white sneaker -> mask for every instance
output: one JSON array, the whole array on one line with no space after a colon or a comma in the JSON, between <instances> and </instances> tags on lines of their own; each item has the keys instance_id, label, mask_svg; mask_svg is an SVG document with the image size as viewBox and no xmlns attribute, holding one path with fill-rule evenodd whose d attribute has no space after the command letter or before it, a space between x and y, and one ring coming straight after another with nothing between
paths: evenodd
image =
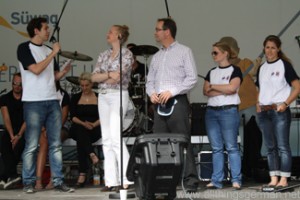
<instances>
[{"instance_id":1,"label":"white sneaker","mask_svg":"<svg viewBox=\"0 0 300 200\"><path fill-rule=\"evenodd\" d=\"M0 190L3 190L4 188L5 183L6 184L2 179L0 182Z\"/></svg>"},{"instance_id":2,"label":"white sneaker","mask_svg":"<svg viewBox=\"0 0 300 200\"><path fill-rule=\"evenodd\" d=\"M4 190L13 188L15 185L16 184L21 181L21 177L17 177L13 178L8 178L6 185L5 183L3 188Z\"/></svg>"}]
</instances>

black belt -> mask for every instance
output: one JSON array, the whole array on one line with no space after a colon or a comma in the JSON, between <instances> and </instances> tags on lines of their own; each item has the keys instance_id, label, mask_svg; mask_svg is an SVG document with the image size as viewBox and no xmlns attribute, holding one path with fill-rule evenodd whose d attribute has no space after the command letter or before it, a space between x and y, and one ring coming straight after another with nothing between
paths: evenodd
<instances>
[{"instance_id":1,"label":"black belt","mask_svg":"<svg viewBox=\"0 0 300 200\"><path fill-rule=\"evenodd\" d=\"M232 108L238 108L238 105L231 104L231 105L216 106L208 106L206 107L214 110L224 110Z\"/></svg>"}]
</instances>

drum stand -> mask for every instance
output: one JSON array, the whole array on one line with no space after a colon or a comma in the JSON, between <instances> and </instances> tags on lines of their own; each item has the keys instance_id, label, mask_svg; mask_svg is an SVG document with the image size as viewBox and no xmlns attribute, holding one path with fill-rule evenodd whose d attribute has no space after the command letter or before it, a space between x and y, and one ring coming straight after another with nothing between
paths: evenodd
<instances>
[{"instance_id":1,"label":"drum stand","mask_svg":"<svg viewBox=\"0 0 300 200\"><path fill-rule=\"evenodd\" d=\"M145 122L145 124L143 124L143 126L145 133L147 133L151 132L151 129L149 129L149 125L148 121L152 121L152 120L148 115L148 99L146 91L147 75L147 71L148 67L147 66L149 55L145 54L143 54L144 60L144 69L145 67L144 72L145 72L144 77L144 82L138 82L138 84L144 84L143 90L144 98L144 113L145 115L143 116L142 114L142 121L144 117Z\"/></svg>"},{"instance_id":2,"label":"drum stand","mask_svg":"<svg viewBox=\"0 0 300 200\"><path fill-rule=\"evenodd\" d=\"M144 64L145 62L144 67L145 67L144 70L145 70L144 81L145 81L143 91L144 89L144 93L145 94L144 96L145 106L144 110L145 108L145 131L148 132L149 132L148 119L149 119L148 112L148 99L146 91L147 75L147 64L148 58L149 56L145 54L143 55L144 59Z\"/></svg>"}]
</instances>

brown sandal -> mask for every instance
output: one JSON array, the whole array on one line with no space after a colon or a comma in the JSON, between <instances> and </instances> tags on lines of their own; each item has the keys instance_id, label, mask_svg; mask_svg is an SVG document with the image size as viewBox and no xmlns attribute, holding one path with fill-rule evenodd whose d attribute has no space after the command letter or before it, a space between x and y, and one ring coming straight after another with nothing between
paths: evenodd
<instances>
[{"instance_id":1,"label":"brown sandal","mask_svg":"<svg viewBox=\"0 0 300 200\"><path fill-rule=\"evenodd\" d=\"M44 189L42 182L42 181L41 177L36 177L36 183L35 188L36 190L40 190Z\"/></svg>"}]
</instances>

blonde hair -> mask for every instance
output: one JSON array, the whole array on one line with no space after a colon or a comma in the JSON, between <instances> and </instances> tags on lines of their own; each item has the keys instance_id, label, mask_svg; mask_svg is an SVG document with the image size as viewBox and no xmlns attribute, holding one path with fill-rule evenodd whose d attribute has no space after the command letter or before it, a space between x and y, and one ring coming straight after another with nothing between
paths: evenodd
<instances>
[{"instance_id":1,"label":"blonde hair","mask_svg":"<svg viewBox=\"0 0 300 200\"><path fill-rule=\"evenodd\" d=\"M121 36L121 44L123 44L128 40L129 34L129 27L126 25L112 25L117 28L120 36Z\"/></svg>"},{"instance_id":2,"label":"blonde hair","mask_svg":"<svg viewBox=\"0 0 300 200\"><path fill-rule=\"evenodd\" d=\"M228 54L227 58L230 59L234 58L231 56L233 56L232 51L230 47L227 43L223 42L215 42L217 43L213 44L213 47L217 47L220 51L224 53L225 52L229 53Z\"/></svg>"},{"instance_id":3,"label":"blonde hair","mask_svg":"<svg viewBox=\"0 0 300 200\"><path fill-rule=\"evenodd\" d=\"M80 77L78 79L79 82L83 80L88 80L86 81L92 82L91 79L91 73L87 72L82 72L84 73L81 73Z\"/></svg>"}]
</instances>

